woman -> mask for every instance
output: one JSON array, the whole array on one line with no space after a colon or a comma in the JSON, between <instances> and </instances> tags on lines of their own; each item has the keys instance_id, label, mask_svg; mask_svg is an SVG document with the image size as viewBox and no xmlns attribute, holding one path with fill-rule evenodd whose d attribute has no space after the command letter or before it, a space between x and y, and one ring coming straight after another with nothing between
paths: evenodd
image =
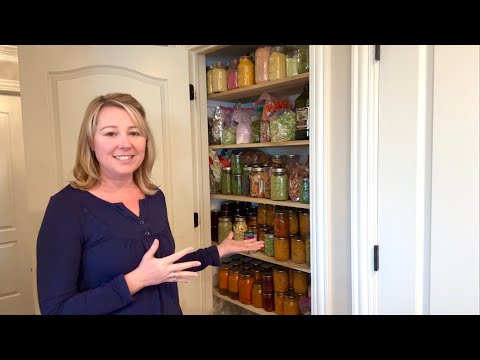
<instances>
[{"instance_id":1,"label":"woman","mask_svg":"<svg viewBox=\"0 0 480 360\"><path fill-rule=\"evenodd\" d=\"M197 250L187 248L177 252L168 221L164 194L151 180L151 172L155 158L155 146L142 105L129 94L116 93L96 97L88 106L79 133L77 153L73 174L75 179L58 193L51 197L39 232L37 244L37 285L41 314L182 314L179 303L177 282L188 282L201 270L210 265L219 266L221 257L232 253L259 250L264 244L255 239L239 241L232 240L232 233L219 245Z\"/></svg>"}]
</instances>

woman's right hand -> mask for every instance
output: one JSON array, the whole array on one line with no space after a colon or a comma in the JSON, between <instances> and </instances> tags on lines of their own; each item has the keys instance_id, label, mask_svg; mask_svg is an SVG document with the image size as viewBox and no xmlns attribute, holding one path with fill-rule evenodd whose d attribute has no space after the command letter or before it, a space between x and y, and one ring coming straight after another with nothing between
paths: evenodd
<instances>
[{"instance_id":1,"label":"woman's right hand","mask_svg":"<svg viewBox=\"0 0 480 360\"><path fill-rule=\"evenodd\" d=\"M192 247L186 248L171 255L161 258L157 258L154 256L159 246L159 241L155 239L151 247L144 255L138 267L131 272L125 275L125 278L131 294L133 294L146 286L157 285L164 282L190 282L190 278L199 276L196 272L188 271L184 270L202 265L199 261L192 261L180 263L174 263L187 254L193 251Z\"/></svg>"}]
</instances>

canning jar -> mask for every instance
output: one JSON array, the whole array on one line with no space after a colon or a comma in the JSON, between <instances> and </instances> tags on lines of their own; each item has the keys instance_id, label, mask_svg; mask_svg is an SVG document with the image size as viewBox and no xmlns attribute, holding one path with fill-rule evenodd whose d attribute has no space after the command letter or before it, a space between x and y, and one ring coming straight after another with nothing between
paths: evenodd
<instances>
[{"instance_id":1,"label":"canning jar","mask_svg":"<svg viewBox=\"0 0 480 360\"><path fill-rule=\"evenodd\" d=\"M304 177L302 180L300 187L300 194L299 201L302 203L308 204L309 202L309 179L308 177Z\"/></svg>"},{"instance_id":2,"label":"canning jar","mask_svg":"<svg viewBox=\"0 0 480 360\"><path fill-rule=\"evenodd\" d=\"M272 155L270 160L273 168L283 168L285 164L284 163L284 155Z\"/></svg>"},{"instance_id":3,"label":"canning jar","mask_svg":"<svg viewBox=\"0 0 480 360\"><path fill-rule=\"evenodd\" d=\"M299 270L293 270L293 291L296 293L306 293L308 290L308 273L303 272Z\"/></svg>"},{"instance_id":4,"label":"canning jar","mask_svg":"<svg viewBox=\"0 0 480 360\"><path fill-rule=\"evenodd\" d=\"M274 233L275 237L284 237L288 238L289 236L290 231L289 226L289 218L287 212L282 210L279 210L275 212L274 229Z\"/></svg>"},{"instance_id":5,"label":"canning jar","mask_svg":"<svg viewBox=\"0 0 480 360\"><path fill-rule=\"evenodd\" d=\"M285 167L288 173L290 174L295 167L298 166L299 160L299 155L293 154L287 154L289 155L285 155Z\"/></svg>"},{"instance_id":6,"label":"canning jar","mask_svg":"<svg viewBox=\"0 0 480 360\"><path fill-rule=\"evenodd\" d=\"M257 238L258 241L257 235L258 237L257 231L258 233L258 227L256 226L248 226L248 233L252 234L253 237Z\"/></svg>"},{"instance_id":7,"label":"canning jar","mask_svg":"<svg viewBox=\"0 0 480 360\"><path fill-rule=\"evenodd\" d=\"M271 52L269 62L269 81L285 78L286 76L286 54L285 47L281 46L273 46Z\"/></svg>"},{"instance_id":8,"label":"canning jar","mask_svg":"<svg viewBox=\"0 0 480 360\"><path fill-rule=\"evenodd\" d=\"M262 273L264 269L262 266L257 265L252 267L251 270L253 273L256 282L257 281L262 281Z\"/></svg>"},{"instance_id":9,"label":"canning jar","mask_svg":"<svg viewBox=\"0 0 480 360\"><path fill-rule=\"evenodd\" d=\"M291 260L292 262L301 264L306 262L306 240L304 236L299 235L295 235L290 238L291 244Z\"/></svg>"},{"instance_id":10,"label":"canning jar","mask_svg":"<svg viewBox=\"0 0 480 360\"><path fill-rule=\"evenodd\" d=\"M298 59L299 57L298 66L298 73L300 74L305 73L309 71L309 45L297 45L298 51Z\"/></svg>"},{"instance_id":11,"label":"canning jar","mask_svg":"<svg viewBox=\"0 0 480 360\"><path fill-rule=\"evenodd\" d=\"M213 66L211 65L206 67L207 71L206 73L207 77L207 95L212 94L213 92L213 79L212 74Z\"/></svg>"},{"instance_id":12,"label":"canning jar","mask_svg":"<svg viewBox=\"0 0 480 360\"><path fill-rule=\"evenodd\" d=\"M222 194L227 195L231 195L232 193L232 179L231 168L229 167L225 167L222 169L221 184L221 190Z\"/></svg>"},{"instance_id":13,"label":"canning jar","mask_svg":"<svg viewBox=\"0 0 480 360\"><path fill-rule=\"evenodd\" d=\"M288 261L290 258L290 241L288 237L274 237L274 258L279 261Z\"/></svg>"},{"instance_id":14,"label":"canning jar","mask_svg":"<svg viewBox=\"0 0 480 360\"><path fill-rule=\"evenodd\" d=\"M260 281L256 281L253 283L252 290L252 305L257 308L261 308L263 307L262 290L262 284Z\"/></svg>"},{"instance_id":15,"label":"canning jar","mask_svg":"<svg viewBox=\"0 0 480 360\"><path fill-rule=\"evenodd\" d=\"M272 168L270 167L264 167L263 175L264 185L264 198L270 199L271 197L271 179L272 171L271 173Z\"/></svg>"},{"instance_id":16,"label":"canning jar","mask_svg":"<svg viewBox=\"0 0 480 360\"><path fill-rule=\"evenodd\" d=\"M290 293L285 297L284 304L284 315L300 315L300 311L298 297L294 294Z\"/></svg>"},{"instance_id":17,"label":"canning jar","mask_svg":"<svg viewBox=\"0 0 480 360\"><path fill-rule=\"evenodd\" d=\"M272 257L274 257L275 253L274 252L274 234L272 233L268 233L267 231L264 236L264 251L265 255Z\"/></svg>"},{"instance_id":18,"label":"canning jar","mask_svg":"<svg viewBox=\"0 0 480 360\"><path fill-rule=\"evenodd\" d=\"M310 266L310 237L308 234L306 237L306 264Z\"/></svg>"},{"instance_id":19,"label":"canning jar","mask_svg":"<svg viewBox=\"0 0 480 360\"><path fill-rule=\"evenodd\" d=\"M272 271L264 271L262 274L262 291L265 293L273 293L273 275Z\"/></svg>"},{"instance_id":20,"label":"canning jar","mask_svg":"<svg viewBox=\"0 0 480 360\"><path fill-rule=\"evenodd\" d=\"M285 168L272 168L271 185L271 199L277 201L284 200L288 200L288 176L287 172Z\"/></svg>"},{"instance_id":21,"label":"canning jar","mask_svg":"<svg viewBox=\"0 0 480 360\"><path fill-rule=\"evenodd\" d=\"M257 216L255 215L249 215L247 219L247 226L251 227L252 226L257 226Z\"/></svg>"},{"instance_id":22,"label":"canning jar","mask_svg":"<svg viewBox=\"0 0 480 360\"><path fill-rule=\"evenodd\" d=\"M263 168L261 167L252 167L252 171L250 179L250 196L252 197L263 198L264 196L264 189Z\"/></svg>"},{"instance_id":23,"label":"canning jar","mask_svg":"<svg viewBox=\"0 0 480 360\"><path fill-rule=\"evenodd\" d=\"M243 216L236 216L235 218L234 231L234 240L244 240L244 235L248 228L246 222L246 218Z\"/></svg>"},{"instance_id":24,"label":"canning jar","mask_svg":"<svg viewBox=\"0 0 480 360\"><path fill-rule=\"evenodd\" d=\"M223 295L227 296L229 295L228 284L228 280L229 272L232 267L231 265L227 264L222 264L219 269L218 276L218 285L220 294Z\"/></svg>"},{"instance_id":25,"label":"canning jar","mask_svg":"<svg viewBox=\"0 0 480 360\"><path fill-rule=\"evenodd\" d=\"M288 291L288 269L282 266L276 266L274 267L273 268L273 277L274 291L277 292L284 292Z\"/></svg>"},{"instance_id":26,"label":"canning jar","mask_svg":"<svg viewBox=\"0 0 480 360\"><path fill-rule=\"evenodd\" d=\"M228 90L232 90L238 88L238 75L237 70L238 62L238 58L234 58L230 60L230 64L227 71L227 88Z\"/></svg>"},{"instance_id":27,"label":"canning jar","mask_svg":"<svg viewBox=\"0 0 480 360\"><path fill-rule=\"evenodd\" d=\"M241 56L239 60L238 67L238 87L240 88L249 86L254 85L254 64L249 56Z\"/></svg>"},{"instance_id":28,"label":"canning jar","mask_svg":"<svg viewBox=\"0 0 480 360\"><path fill-rule=\"evenodd\" d=\"M253 273L249 270L245 270L240 273L239 280L239 299L241 303L249 305L252 304L252 290L254 279Z\"/></svg>"},{"instance_id":29,"label":"canning jar","mask_svg":"<svg viewBox=\"0 0 480 360\"><path fill-rule=\"evenodd\" d=\"M240 159L240 154L232 154L231 157L231 169L232 175L241 175L242 173L242 167Z\"/></svg>"},{"instance_id":30,"label":"canning jar","mask_svg":"<svg viewBox=\"0 0 480 360\"><path fill-rule=\"evenodd\" d=\"M287 46L286 57L286 71L287 77L291 77L295 75L298 75L298 48L294 45L290 46Z\"/></svg>"},{"instance_id":31,"label":"canning jar","mask_svg":"<svg viewBox=\"0 0 480 360\"><path fill-rule=\"evenodd\" d=\"M259 204L258 206L257 215L257 221L258 225L266 225L267 223L267 205L263 204Z\"/></svg>"},{"instance_id":32,"label":"canning jar","mask_svg":"<svg viewBox=\"0 0 480 360\"><path fill-rule=\"evenodd\" d=\"M274 310L274 298L273 293L266 293L262 291L263 309L268 312L273 312Z\"/></svg>"},{"instance_id":33,"label":"canning jar","mask_svg":"<svg viewBox=\"0 0 480 360\"><path fill-rule=\"evenodd\" d=\"M243 195L244 196L250 196L250 183L251 169L253 168L247 166L243 168L242 180L242 184L243 190L242 189Z\"/></svg>"},{"instance_id":34,"label":"canning jar","mask_svg":"<svg viewBox=\"0 0 480 360\"><path fill-rule=\"evenodd\" d=\"M271 227L275 226L274 225L274 222L276 209L275 205L267 205L267 225Z\"/></svg>"},{"instance_id":35,"label":"canning jar","mask_svg":"<svg viewBox=\"0 0 480 360\"><path fill-rule=\"evenodd\" d=\"M274 310L276 314L283 315L284 313L284 301L286 293L284 292L274 292Z\"/></svg>"},{"instance_id":36,"label":"canning jar","mask_svg":"<svg viewBox=\"0 0 480 360\"><path fill-rule=\"evenodd\" d=\"M310 233L310 221L309 212L308 210L304 210L300 212L299 213L299 231L300 235L309 235Z\"/></svg>"},{"instance_id":37,"label":"canning jar","mask_svg":"<svg viewBox=\"0 0 480 360\"><path fill-rule=\"evenodd\" d=\"M257 240L260 241L264 241L265 235L267 232L271 231L271 228L266 225L261 225L259 226L258 227L257 236Z\"/></svg>"},{"instance_id":38,"label":"canning jar","mask_svg":"<svg viewBox=\"0 0 480 360\"><path fill-rule=\"evenodd\" d=\"M213 93L215 93L227 91L227 66L225 63L221 62L216 62L213 64L212 75L212 87Z\"/></svg>"},{"instance_id":39,"label":"canning jar","mask_svg":"<svg viewBox=\"0 0 480 360\"><path fill-rule=\"evenodd\" d=\"M219 217L218 230L218 241L220 245L224 239L228 237L229 234L232 229L232 222L230 217Z\"/></svg>"},{"instance_id":40,"label":"canning jar","mask_svg":"<svg viewBox=\"0 0 480 360\"><path fill-rule=\"evenodd\" d=\"M292 235L296 235L298 232L298 226L299 228L298 220L298 215L296 210L294 209L290 209L288 210L289 218L289 234Z\"/></svg>"},{"instance_id":41,"label":"canning jar","mask_svg":"<svg viewBox=\"0 0 480 360\"><path fill-rule=\"evenodd\" d=\"M269 80L269 63L271 48L270 46L261 46L256 49L255 54L255 83L258 84Z\"/></svg>"},{"instance_id":42,"label":"canning jar","mask_svg":"<svg viewBox=\"0 0 480 360\"><path fill-rule=\"evenodd\" d=\"M242 179L242 175L232 175L232 194L237 196L241 196L243 194Z\"/></svg>"},{"instance_id":43,"label":"canning jar","mask_svg":"<svg viewBox=\"0 0 480 360\"><path fill-rule=\"evenodd\" d=\"M232 267L229 272L228 277L228 285L229 297L234 300L238 300L239 298L239 287L238 289L239 281L239 277L241 269L242 268L236 267Z\"/></svg>"}]
</instances>

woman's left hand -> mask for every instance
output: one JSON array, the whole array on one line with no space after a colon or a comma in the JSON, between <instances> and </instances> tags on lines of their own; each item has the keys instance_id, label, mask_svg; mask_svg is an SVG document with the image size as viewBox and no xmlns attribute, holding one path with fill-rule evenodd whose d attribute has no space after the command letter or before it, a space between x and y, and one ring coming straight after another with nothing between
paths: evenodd
<instances>
[{"instance_id":1,"label":"woman's left hand","mask_svg":"<svg viewBox=\"0 0 480 360\"><path fill-rule=\"evenodd\" d=\"M257 241L257 238L242 240L233 240L233 233L234 232L230 231L229 235L223 240L221 244L217 246L220 257L226 256L234 253L245 252L255 252L261 249L264 245L264 241Z\"/></svg>"}]
</instances>

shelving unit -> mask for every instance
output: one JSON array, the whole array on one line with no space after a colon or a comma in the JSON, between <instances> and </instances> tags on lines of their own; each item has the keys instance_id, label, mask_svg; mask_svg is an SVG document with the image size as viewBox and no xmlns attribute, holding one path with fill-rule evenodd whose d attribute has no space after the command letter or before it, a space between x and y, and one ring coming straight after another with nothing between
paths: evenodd
<instances>
[{"instance_id":1,"label":"shelving unit","mask_svg":"<svg viewBox=\"0 0 480 360\"><path fill-rule=\"evenodd\" d=\"M211 149L233 149L256 148L264 148L281 147L304 146L309 146L309 140L296 140L294 141L281 142L255 143L242 144L228 145L212 145L208 147Z\"/></svg>"},{"instance_id":2,"label":"shelving unit","mask_svg":"<svg viewBox=\"0 0 480 360\"><path fill-rule=\"evenodd\" d=\"M232 300L230 297L222 295L219 293L218 288L214 287L213 290L213 295L221 299L234 304L250 311L256 313L260 315L278 315L274 312L268 312L261 308L254 307L253 305L248 305L244 304L239 301L235 300Z\"/></svg>"},{"instance_id":3,"label":"shelving unit","mask_svg":"<svg viewBox=\"0 0 480 360\"><path fill-rule=\"evenodd\" d=\"M233 201L237 201L254 203L269 204L279 206L291 207L298 208L309 209L311 205L293 201L277 201L269 199L263 198L259 198L243 196L230 195L216 194L211 194L210 197L211 199L215 199Z\"/></svg>"}]
</instances>

